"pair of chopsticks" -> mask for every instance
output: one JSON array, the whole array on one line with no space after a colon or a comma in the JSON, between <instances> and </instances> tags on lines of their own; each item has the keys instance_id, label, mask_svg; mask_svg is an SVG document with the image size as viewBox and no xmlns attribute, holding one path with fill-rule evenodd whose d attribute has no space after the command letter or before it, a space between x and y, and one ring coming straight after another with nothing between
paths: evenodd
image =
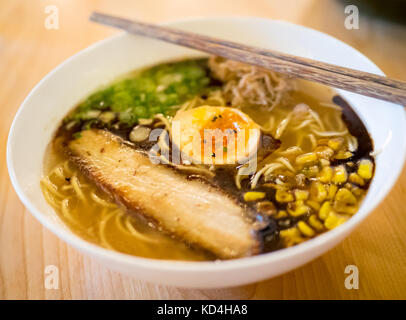
<instances>
[{"instance_id":1,"label":"pair of chopsticks","mask_svg":"<svg viewBox=\"0 0 406 320\"><path fill-rule=\"evenodd\" d=\"M406 82L392 79L374 74L338 66L331 64L274 51L241 44L234 42L228 41L162 26L135 21L95 12L89 18L94 22L122 29L128 32L176 44L245 63L257 66L299 78L316 82L371 97L399 104L406 105Z\"/></svg>"}]
</instances>

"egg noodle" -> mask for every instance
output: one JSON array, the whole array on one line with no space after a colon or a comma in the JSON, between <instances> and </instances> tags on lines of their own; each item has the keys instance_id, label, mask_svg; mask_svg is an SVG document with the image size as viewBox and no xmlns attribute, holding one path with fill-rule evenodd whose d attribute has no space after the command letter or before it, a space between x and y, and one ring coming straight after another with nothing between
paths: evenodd
<instances>
[{"instance_id":1,"label":"egg noodle","mask_svg":"<svg viewBox=\"0 0 406 320\"><path fill-rule=\"evenodd\" d=\"M214 78L222 81L223 85L214 87L203 95L197 95L176 107L178 113L204 106L228 107L237 108L251 117L256 124L261 128L262 134L271 136L281 143L273 153L256 155L256 170L251 176L243 173L248 164L236 165L234 172L234 182L237 190L255 190L264 185L283 191L290 190L291 181L303 175L303 166L298 165L298 159L315 157L317 148L325 145L329 140L339 139L343 141L343 147L336 154L337 159L348 159L358 148L358 139L350 134L341 116L341 108L331 102L331 93L326 94L321 88L314 89L315 97L308 94L308 85L298 80L289 79L276 73L236 62L216 57L209 59L208 65ZM102 192L62 155L50 150L49 154L55 154L53 164L41 180L41 186L45 199L74 231L87 240L106 248L140 256L165 259L198 260L215 259L205 252L196 250L166 234L148 221L136 218ZM188 174L210 179L216 175L216 166L190 163L176 163L164 154L172 149L171 142L173 116L156 113L144 123L151 123L151 127L163 129L157 140L159 151L149 150L164 164ZM311 232L306 236L295 229L290 236L287 246L299 243L313 236ZM313 227L316 233L325 231L327 227ZM316 203L315 210L320 210L320 204ZM315 225L323 223L317 220ZM318 90L322 93L317 97ZM310 167L305 170L314 170Z\"/></svg>"}]
</instances>

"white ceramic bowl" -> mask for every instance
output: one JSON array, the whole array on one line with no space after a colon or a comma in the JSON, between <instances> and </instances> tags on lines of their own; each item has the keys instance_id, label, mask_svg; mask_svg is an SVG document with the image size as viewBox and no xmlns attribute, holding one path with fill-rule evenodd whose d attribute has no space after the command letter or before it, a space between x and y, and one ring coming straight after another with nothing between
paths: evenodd
<instances>
[{"instance_id":1,"label":"white ceramic bowl","mask_svg":"<svg viewBox=\"0 0 406 320\"><path fill-rule=\"evenodd\" d=\"M185 262L163 261L141 258L110 251L87 242L75 235L63 224L43 197L39 184L42 172L44 152L60 121L75 104L102 85L110 82L118 76L140 67L179 57L200 54L194 51L165 43L128 34L120 34L89 47L66 61L51 72L32 90L19 109L10 131L7 149L7 162L12 183L21 200L27 208L43 225L72 246L110 267L143 280L184 287L198 287L202 288L234 286L261 280L281 274L304 264L322 254L336 245L361 223L385 196L394 184L403 166L406 147L406 127L404 110L400 106L342 91L338 91L353 107L365 124L375 143L375 150L383 149L376 159L376 173L367 195L358 213L342 226L297 246L254 257L221 262ZM174 27L266 48L274 49L293 54L375 73L382 74L379 68L355 49L325 34L306 28L284 22L255 18L202 18L169 23Z\"/></svg>"}]
</instances>

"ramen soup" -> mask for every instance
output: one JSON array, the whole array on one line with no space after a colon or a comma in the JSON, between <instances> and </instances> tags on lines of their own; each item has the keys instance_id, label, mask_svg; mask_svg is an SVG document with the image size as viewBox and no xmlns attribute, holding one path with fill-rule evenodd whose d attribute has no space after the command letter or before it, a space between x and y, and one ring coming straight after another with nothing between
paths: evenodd
<instances>
[{"instance_id":1,"label":"ramen soup","mask_svg":"<svg viewBox=\"0 0 406 320\"><path fill-rule=\"evenodd\" d=\"M344 99L330 88L287 77L267 70L218 57L190 59L161 64L132 73L90 95L64 118L45 156L45 170L41 185L45 198L72 231L88 241L109 249L137 256L160 259L197 260L231 259L256 255L300 244L344 223L356 213L367 191L374 173L373 144L363 124Z\"/></svg>"}]
</instances>

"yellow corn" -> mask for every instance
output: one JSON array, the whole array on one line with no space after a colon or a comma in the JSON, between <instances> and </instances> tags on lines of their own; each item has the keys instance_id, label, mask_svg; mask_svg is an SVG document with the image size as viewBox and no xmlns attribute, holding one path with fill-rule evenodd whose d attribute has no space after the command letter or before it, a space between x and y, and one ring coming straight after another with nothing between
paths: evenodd
<instances>
[{"instance_id":1,"label":"yellow corn","mask_svg":"<svg viewBox=\"0 0 406 320\"><path fill-rule=\"evenodd\" d=\"M317 181L315 182L313 182L310 189L311 199L318 202L322 202L327 196L327 192L324 185L321 183Z\"/></svg>"},{"instance_id":2,"label":"yellow corn","mask_svg":"<svg viewBox=\"0 0 406 320\"><path fill-rule=\"evenodd\" d=\"M337 185L333 184L330 184L327 188L327 199L332 200L333 200L335 196L338 189Z\"/></svg>"},{"instance_id":3,"label":"yellow corn","mask_svg":"<svg viewBox=\"0 0 406 320\"><path fill-rule=\"evenodd\" d=\"M357 172L359 176L360 176L363 178L368 180L372 178L373 170L373 164L370 160L366 159L360 161Z\"/></svg>"},{"instance_id":4,"label":"yellow corn","mask_svg":"<svg viewBox=\"0 0 406 320\"><path fill-rule=\"evenodd\" d=\"M294 201L294 196L290 192L283 190L277 189L279 190L276 190L275 198L277 201L282 203Z\"/></svg>"},{"instance_id":5,"label":"yellow corn","mask_svg":"<svg viewBox=\"0 0 406 320\"><path fill-rule=\"evenodd\" d=\"M340 188L337 192L336 197L335 195L335 200L343 203L353 205L357 203L357 199L356 198L351 191L345 188Z\"/></svg>"},{"instance_id":6,"label":"yellow corn","mask_svg":"<svg viewBox=\"0 0 406 320\"><path fill-rule=\"evenodd\" d=\"M296 163L302 165L311 163L317 161L317 155L314 153L305 153L307 154L303 154L296 157Z\"/></svg>"},{"instance_id":7,"label":"yellow corn","mask_svg":"<svg viewBox=\"0 0 406 320\"><path fill-rule=\"evenodd\" d=\"M307 200L309 196L309 191L306 190L296 189L295 188L294 193L296 200Z\"/></svg>"},{"instance_id":8,"label":"yellow corn","mask_svg":"<svg viewBox=\"0 0 406 320\"><path fill-rule=\"evenodd\" d=\"M334 154L334 150L327 146L319 146L314 150L319 159L324 159L329 160Z\"/></svg>"},{"instance_id":9,"label":"yellow corn","mask_svg":"<svg viewBox=\"0 0 406 320\"><path fill-rule=\"evenodd\" d=\"M364 193L364 190L356 186L353 186L351 189L352 193L357 197L361 197Z\"/></svg>"},{"instance_id":10,"label":"yellow corn","mask_svg":"<svg viewBox=\"0 0 406 320\"><path fill-rule=\"evenodd\" d=\"M365 182L364 182L363 178L362 178L356 173L351 173L349 176L349 180L350 182L360 186L364 186Z\"/></svg>"},{"instance_id":11,"label":"yellow corn","mask_svg":"<svg viewBox=\"0 0 406 320\"><path fill-rule=\"evenodd\" d=\"M324 223L325 227L330 230L340 225L346 221L346 218L339 216L333 211L332 210Z\"/></svg>"},{"instance_id":12,"label":"yellow corn","mask_svg":"<svg viewBox=\"0 0 406 320\"><path fill-rule=\"evenodd\" d=\"M310 209L308 206L306 206L302 200L299 200L288 204L287 209L290 216L296 217L301 216L305 214L309 213Z\"/></svg>"},{"instance_id":13,"label":"yellow corn","mask_svg":"<svg viewBox=\"0 0 406 320\"><path fill-rule=\"evenodd\" d=\"M328 141L327 145L332 149L335 151L338 151L342 147L344 143L344 139L341 137L336 137L338 138L333 138Z\"/></svg>"},{"instance_id":14,"label":"yellow corn","mask_svg":"<svg viewBox=\"0 0 406 320\"><path fill-rule=\"evenodd\" d=\"M342 165L341 165L334 168L334 174L332 180L334 183L338 184L342 184L346 182L348 177L348 174L344 166Z\"/></svg>"},{"instance_id":15,"label":"yellow corn","mask_svg":"<svg viewBox=\"0 0 406 320\"><path fill-rule=\"evenodd\" d=\"M280 232L280 236L283 237L301 237L301 235L299 231L296 227L293 227L288 229L282 230Z\"/></svg>"},{"instance_id":16,"label":"yellow corn","mask_svg":"<svg viewBox=\"0 0 406 320\"><path fill-rule=\"evenodd\" d=\"M309 217L308 222L313 228L320 232L321 231L325 228L324 227L322 223L317 219L316 214L315 216L314 214Z\"/></svg>"},{"instance_id":17,"label":"yellow corn","mask_svg":"<svg viewBox=\"0 0 406 320\"><path fill-rule=\"evenodd\" d=\"M356 205L347 204L343 202L339 201L335 201L333 206L336 211L341 213L345 213L350 215L354 215L357 211L358 210L358 206Z\"/></svg>"},{"instance_id":18,"label":"yellow corn","mask_svg":"<svg viewBox=\"0 0 406 320\"><path fill-rule=\"evenodd\" d=\"M287 211L283 210L282 210L278 211L278 212L276 216L277 219L288 217L288 215Z\"/></svg>"},{"instance_id":19,"label":"yellow corn","mask_svg":"<svg viewBox=\"0 0 406 320\"><path fill-rule=\"evenodd\" d=\"M264 198L266 194L264 192L260 192L250 191L251 192L246 192L244 195L244 200L247 201L247 202L260 200Z\"/></svg>"},{"instance_id":20,"label":"yellow corn","mask_svg":"<svg viewBox=\"0 0 406 320\"><path fill-rule=\"evenodd\" d=\"M313 237L315 234L314 230L305 222L303 221L299 221L297 225L298 228L301 233L305 236L309 237Z\"/></svg>"},{"instance_id":21,"label":"yellow corn","mask_svg":"<svg viewBox=\"0 0 406 320\"><path fill-rule=\"evenodd\" d=\"M325 159L320 159L319 162L322 167L330 166L330 161Z\"/></svg>"},{"instance_id":22,"label":"yellow corn","mask_svg":"<svg viewBox=\"0 0 406 320\"><path fill-rule=\"evenodd\" d=\"M337 191L336 197L335 195L334 209L339 212L344 213L350 214L351 215L355 214L358 209L357 203L357 199L356 198L352 192L346 188L342 188Z\"/></svg>"},{"instance_id":23,"label":"yellow corn","mask_svg":"<svg viewBox=\"0 0 406 320\"><path fill-rule=\"evenodd\" d=\"M332 206L330 201L325 201L327 202L324 202L319 211L319 218L322 220L328 219L327 218L329 214L331 210L332 212Z\"/></svg>"},{"instance_id":24,"label":"yellow corn","mask_svg":"<svg viewBox=\"0 0 406 320\"><path fill-rule=\"evenodd\" d=\"M324 183L326 183L330 182L333 176L333 170L330 166L327 166L323 167L318 176L319 180Z\"/></svg>"},{"instance_id":25,"label":"yellow corn","mask_svg":"<svg viewBox=\"0 0 406 320\"><path fill-rule=\"evenodd\" d=\"M317 202L312 200L308 200L306 203L307 205L316 211L319 211L320 207L320 204Z\"/></svg>"},{"instance_id":26,"label":"yellow corn","mask_svg":"<svg viewBox=\"0 0 406 320\"><path fill-rule=\"evenodd\" d=\"M306 239L304 238L303 238L299 230L295 227L292 228L283 230L280 231L280 235L283 240L284 240L285 244L288 247L302 242Z\"/></svg>"},{"instance_id":27,"label":"yellow corn","mask_svg":"<svg viewBox=\"0 0 406 320\"><path fill-rule=\"evenodd\" d=\"M276 218L278 219L288 217L288 215L287 211L283 210L282 210L278 211L278 212L275 217Z\"/></svg>"},{"instance_id":28,"label":"yellow corn","mask_svg":"<svg viewBox=\"0 0 406 320\"><path fill-rule=\"evenodd\" d=\"M335 159L347 159L351 157L352 157L353 154L351 152L347 151L340 151L340 153L339 151L335 157Z\"/></svg>"},{"instance_id":29,"label":"yellow corn","mask_svg":"<svg viewBox=\"0 0 406 320\"><path fill-rule=\"evenodd\" d=\"M350 183L348 182L344 184L344 188L349 189L347 190L351 190L353 185Z\"/></svg>"},{"instance_id":30,"label":"yellow corn","mask_svg":"<svg viewBox=\"0 0 406 320\"><path fill-rule=\"evenodd\" d=\"M317 176L319 172L319 170L318 166L314 165L316 166L312 166L303 168L302 173L308 178L313 178Z\"/></svg>"}]
</instances>

